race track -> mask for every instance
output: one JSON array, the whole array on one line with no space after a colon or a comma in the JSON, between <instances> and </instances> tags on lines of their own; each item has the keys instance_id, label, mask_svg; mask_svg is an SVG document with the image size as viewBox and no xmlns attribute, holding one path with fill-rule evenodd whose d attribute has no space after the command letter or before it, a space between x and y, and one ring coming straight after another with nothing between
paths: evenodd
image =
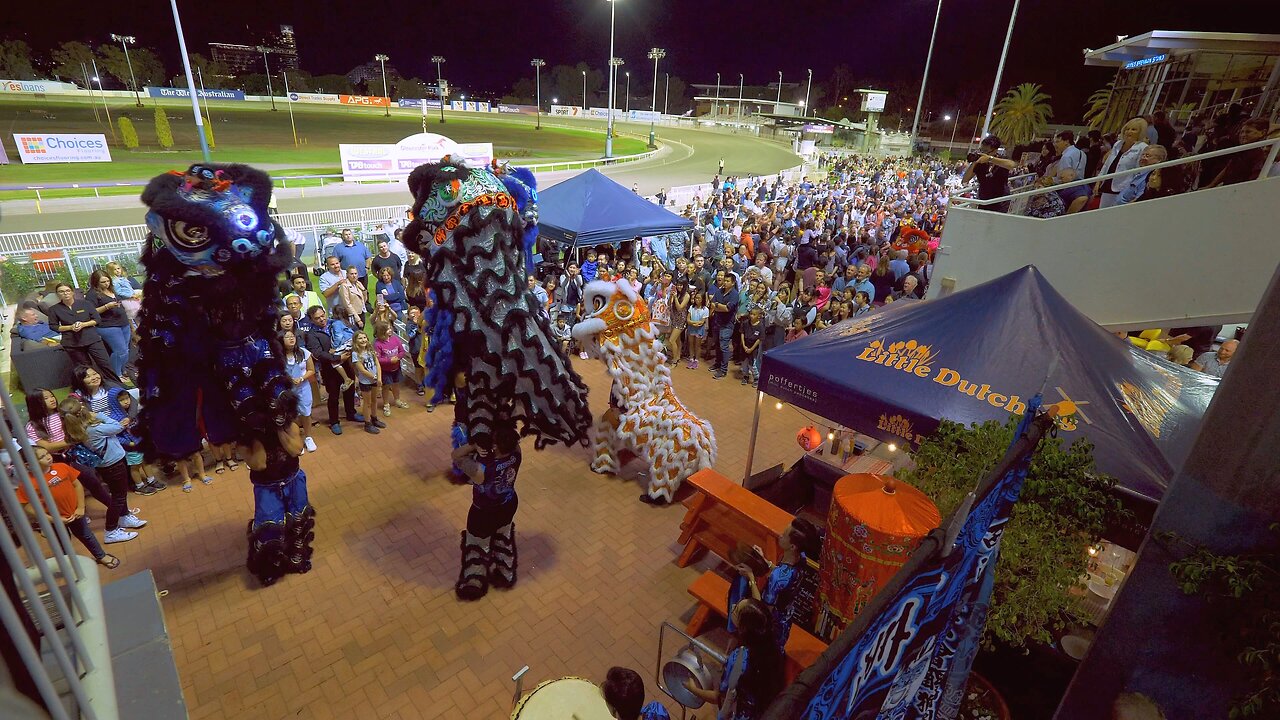
<instances>
[{"instance_id":1,"label":"race track","mask_svg":"<svg viewBox=\"0 0 1280 720\"><path fill-rule=\"evenodd\" d=\"M709 182L723 157L726 175L766 175L799 165L802 160L781 143L727 132L687 128L659 127L660 153L651 159L601 169L606 174L628 187L635 183L642 194L652 194L663 188ZM43 203L43 214L36 214L31 201L7 201L0 204L0 233L24 232L137 224L142 222L142 207L136 196L49 200ZM395 185L340 186L277 191L279 211L286 212L407 204L410 200L403 183ZM648 124L617 123L619 132L647 137ZM560 171L540 177L541 186L548 187L579 172ZM543 120L579 128L603 128L603 121ZM448 130L446 126L428 125L430 131ZM188 162L175 157L175 169ZM521 118L517 121L533 122L532 118Z\"/></svg>"}]
</instances>

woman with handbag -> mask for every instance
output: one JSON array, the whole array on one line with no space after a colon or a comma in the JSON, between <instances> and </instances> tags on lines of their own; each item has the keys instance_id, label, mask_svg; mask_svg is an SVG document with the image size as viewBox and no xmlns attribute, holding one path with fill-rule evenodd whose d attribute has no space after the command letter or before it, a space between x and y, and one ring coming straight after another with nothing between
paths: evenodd
<instances>
[{"instance_id":1,"label":"woman with handbag","mask_svg":"<svg viewBox=\"0 0 1280 720\"><path fill-rule=\"evenodd\" d=\"M106 483L111 496L107 510L104 540L106 544L130 541L138 535L132 531L148 524L127 510L127 492L130 477L124 450L117 437L131 422L127 419L118 423L108 420L102 415L95 415L78 397L66 397L58 406L67 440L76 443L68 449L68 455L79 462L95 467Z\"/></svg>"}]
</instances>

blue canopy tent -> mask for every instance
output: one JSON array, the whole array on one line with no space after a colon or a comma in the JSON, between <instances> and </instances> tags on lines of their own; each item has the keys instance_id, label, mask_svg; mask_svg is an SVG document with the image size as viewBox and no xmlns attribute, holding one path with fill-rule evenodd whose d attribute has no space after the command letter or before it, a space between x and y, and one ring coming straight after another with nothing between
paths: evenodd
<instances>
[{"instance_id":1,"label":"blue canopy tent","mask_svg":"<svg viewBox=\"0 0 1280 720\"><path fill-rule=\"evenodd\" d=\"M627 241L640 237L661 235L691 228L693 222L647 200L593 168L539 192L539 237L555 241L565 250Z\"/></svg>"},{"instance_id":2,"label":"blue canopy tent","mask_svg":"<svg viewBox=\"0 0 1280 720\"><path fill-rule=\"evenodd\" d=\"M1116 478L1120 489L1155 502L1161 498L1171 475L1186 457L1219 380L1166 361L1117 338L1078 311L1058 293L1032 265L1018 271L937 300L888 307L881 312L846 321L808 337L767 351L762 360L760 391L877 439L915 446L945 419L967 424L1006 418L1024 412L1026 399L1042 391L1046 404L1068 399L1077 404L1076 427L1061 433L1066 444L1083 435L1092 441L1098 469Z\"/></svg>"}]
</instances>

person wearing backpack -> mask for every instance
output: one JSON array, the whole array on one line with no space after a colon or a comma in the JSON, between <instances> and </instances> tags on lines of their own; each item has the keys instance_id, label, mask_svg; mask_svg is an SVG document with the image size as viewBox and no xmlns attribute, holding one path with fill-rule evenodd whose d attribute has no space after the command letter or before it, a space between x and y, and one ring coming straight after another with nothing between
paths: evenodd
<instances>
[{"instance_id":1,"label":"person wearing backpack","mask_svg":"<svg viewBox=\"0 0 1280 720\"><path fill-rule=\"evenodd\" d=\"M111 496L111 502L107 509L104 543L109 544L130 541L138 535L134 530L144 527L148 523L128 511L127 494L130 478L125 452L117 438L131 422L128 418L115 422L102 415L96 415L77 397L67 397L58 404L66 438L76 444L68 449L68 456L80 462L95 467L107 485Z\"/></svg>"}]
</instances>

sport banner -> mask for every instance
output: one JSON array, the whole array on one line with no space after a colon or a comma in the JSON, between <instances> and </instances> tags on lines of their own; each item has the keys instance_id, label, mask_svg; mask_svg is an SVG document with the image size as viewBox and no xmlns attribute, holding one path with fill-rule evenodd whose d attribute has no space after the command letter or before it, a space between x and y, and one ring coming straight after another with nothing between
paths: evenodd
<instances>
[{"instance_id":1,"label":"sport banner","mask_svg":"<svg viewBox=\"0 0 1280 720\"><path fill-rule=\"evenodd\" d=\"M391 106L391 101L389 97L371 96L347 95L338 95L339 103L346 105L387 107Z\"/></svg>"},{"instance_id":2,"label":"sport banner","mask_svg":"<svg viewBox=\"0 0 1280 720\"><path fill-rule=\"evenodd\" d=\"M294 92L290 92L288 98L293 102L327 104L339 104L341 95L336 94L304 93Z\"/></svg>"},{"instance_id":3,"label":"sport banner","mask_svg":"<svg viewBox=\"0 0 1280 720\"><path fill-rule=\"evenodd\" d=\"M580 106L552 105L550 114L554 116L575 117L582 117L584 114L584 109Z\"/></svg>"},{"instance_id":4,"label":"sport banner","mask_svg":"<svg viewBox=\"0 0 1280 720\"><path fill-rule=\"evenodd\" d=\"M21 161L25 164L40 164L74 162L111 162L111 157L104 134L62 134L16 133L13 136Z\"/></svg>"},{"instance_id":5,"label":"sport banner","mask_svg":"<svg viewBox=\"0 0 1280 720\"><path fill-rule=\"evenodd\" d=\"M197 89L196 93L199 98L211 100L227 100L242 101L246 99L245 93L240 90L207 89L203 90ZM149 97L158 98L178 98L185 99L190 97L190 92L187 88L165 87L155 87L149 86L144 88Z\"/></svg>"}]
</instances>

